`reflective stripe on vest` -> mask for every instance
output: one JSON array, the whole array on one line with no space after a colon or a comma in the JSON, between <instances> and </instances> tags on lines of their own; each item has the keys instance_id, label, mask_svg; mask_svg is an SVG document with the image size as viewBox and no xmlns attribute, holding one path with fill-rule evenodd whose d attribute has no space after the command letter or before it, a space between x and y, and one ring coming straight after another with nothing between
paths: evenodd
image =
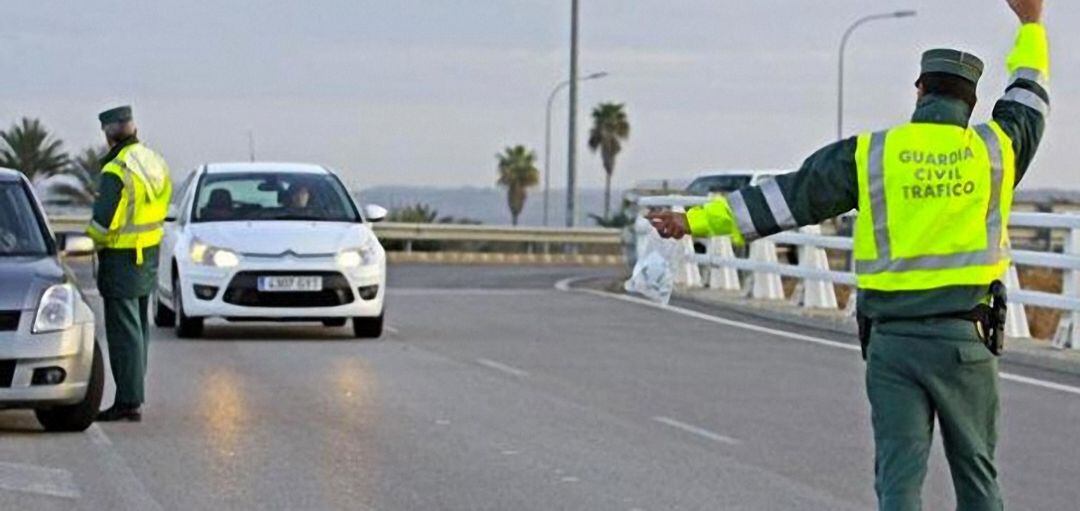
<instances>
[{"instance_id":1,"label":"reflective stripe on vest","mask_svg":"<svg viewBox=\"0 0 1080 511\"><path fill-rule=\"evenodd\" d=\"M1007 230L1003 221L1011 207L1014 168L1010 144L1004 133L988 124L969 129L910 124L888 131L860 136L860 215L857 222L872 221L872 226L863 225L856 228L856 269L860 288L884 290L915 290L957 285L988 284L1003 272L1009 261ZM889 138L894 138L891 154L886 149ZM924 151L914 141L929 144ZM974 206L980 209L978 216L972 215ZM982 145L972 143L976 136ZM889 218L898 213L902 218ZM978 218L979 225L970 225Z\"/></svg>"}]
</instances>

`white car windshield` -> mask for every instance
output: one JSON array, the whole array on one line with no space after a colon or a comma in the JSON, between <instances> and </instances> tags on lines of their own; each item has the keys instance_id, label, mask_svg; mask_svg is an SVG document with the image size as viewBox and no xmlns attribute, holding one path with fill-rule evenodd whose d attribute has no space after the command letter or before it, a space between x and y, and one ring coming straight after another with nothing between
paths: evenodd
<instances>
[{"instance_id":1,"label":"white car windshield","mask_svg":"<svg viewBox=\"0 0 1080 511\"><path fill-rule=\"evenodd\" d=\"M38 222L38 217L31 205L27 190L19 182L0 182L0 257L7 256L21 256L44 255L48 253L47 247L42 229Z\"/></svg>"},{"instance_id":2,"label":"white car windshield","mask_svg":"<svg viewBox=\"0 0 1080 511\"><path fill-rule=\"evenodd\" d=\"M291 173L244 173L205 174L200 181L192 217L195 222L279 220L298 220L344 222L358 222L360 217L346 190L337 178L329 174Z\"/></svg>"}]
</instances>

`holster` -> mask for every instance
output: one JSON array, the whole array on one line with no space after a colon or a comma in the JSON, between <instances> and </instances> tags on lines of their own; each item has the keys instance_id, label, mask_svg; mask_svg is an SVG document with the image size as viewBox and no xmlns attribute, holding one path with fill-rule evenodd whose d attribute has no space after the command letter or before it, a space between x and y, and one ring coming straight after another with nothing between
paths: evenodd
<instances>
[{"instance_id":1,"label":"holster","mask_svg":"<svg viewBox=\"0 0 1080 511\"><path fill-rule=\"evenodd\" d=\"M870 341L871 333L873 322L870 318L857 311L856 314L856 318L858 330L858 337L863 361L867 359L868 348Z\"/></svg>"}]
</instances>

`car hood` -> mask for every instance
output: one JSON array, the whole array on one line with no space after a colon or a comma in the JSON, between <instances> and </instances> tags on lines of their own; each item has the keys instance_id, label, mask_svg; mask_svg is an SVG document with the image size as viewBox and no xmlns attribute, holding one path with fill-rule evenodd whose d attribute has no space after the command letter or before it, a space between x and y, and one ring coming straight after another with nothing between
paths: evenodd
<instances>
[{"instance_id":1,"label":"car hood","mask_svg":"<svg viewBox=\"0 0 1080 511\"><path fill-rule=\"evenodd\" d=\"M42 257L0 257L0 280L3 284L0 288L0 310L26 310L35 309L40 296L45 289L54 284L65 282L67 278L60 264L50 256Z\"/></svg>"},{"instance_id":2,"label":"car hood","mask_svg":"<svg viewBox=\"0 0 1080 511\"><path fill-rule=\"evenodd\" d=\"M343 249L356 248L371 242L374 235L365 224L334 222L287 221L259 221L257 222L211 222L192 224L191 229L192 234L204 243L216 247L229 249L242 254L255 255L280 255L290 252L297 255L333 254Z\"/></svg>"}]
</instances>

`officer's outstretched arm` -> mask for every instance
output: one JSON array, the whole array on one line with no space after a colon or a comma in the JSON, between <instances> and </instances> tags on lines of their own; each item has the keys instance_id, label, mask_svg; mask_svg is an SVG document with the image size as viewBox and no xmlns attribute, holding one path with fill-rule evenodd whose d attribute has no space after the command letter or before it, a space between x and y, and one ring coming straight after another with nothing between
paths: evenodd
<instances>
[{"instance_id":1,"label":"officer's outstretched arm","mask_svg":"<svg viewBox=\"0 0 1080 511\"><path fill-rule=\"evenodd\" d=\"M1016 159L1016 184L1024 176L1038 148L1050 110L1049 86L1050 64L1047 34L1041 22L1041 0L1010 0L1009 4L1013 8L1021 22L1014 47L1007 59L1007 67L1010 74L1010 80L1005 93L996 104L993 111L993 119L1011 140Z\"/></svg>"},{"instance_id":2,"label":"officer's outstretched arm","mask_svg":"<svg viewBox=\"0 0 1080 511\"><path fill-rule=\"evenodd\" d=\"M797 172L767 179L758 186L746 187L702 206L692 208L687 212L686 219L690 232L696 236L712 236L729 235L738 244L801 226L815 224L849 211L857 206L858 188L855 158L856 138L851 138L827 146L810 156Z\"/></svg>"}]
</instances>

